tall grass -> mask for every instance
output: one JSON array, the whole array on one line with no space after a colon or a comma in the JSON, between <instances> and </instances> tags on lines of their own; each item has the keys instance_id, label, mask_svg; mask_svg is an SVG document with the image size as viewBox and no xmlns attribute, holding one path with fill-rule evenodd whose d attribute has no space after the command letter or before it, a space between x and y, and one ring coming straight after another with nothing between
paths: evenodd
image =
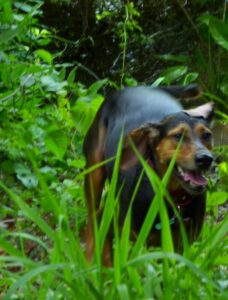
<instances>
[{"instance_id":1,"label":"tall grass","mask_svg":"<svg viewBox=\"0 0 228 300\"><path fill-rule=\"evenodd\" d=\"M143 168L143 172L140 177L134 191L122 230L119 232L118 219L119 204L118 197L119 193L117 184L118 180L118 173L121 142L118 148L112 179L109 184L105 198L102 217L99 225L95 220L95 232L96 244L94 261L89 265L85 258L83 242L79 238L80 234L76 220L73 226L69 214L69 210L65 202L61 200L61 196L51 191L45 178L40 174L32 154L28 154L34 170L39 180L41 189L45 194L52 213L47 216L39 206L29 205L23 197L17 194L0 180L0 187L20 209L24 223L29 224L29 229L20 225L17 232L2 230L0 243L3 254L0 258L1 270L1 279L0 288L2 299L227 299L228 294L225 288L227 283L226 268L228 262L227 249L227 235L228 218L215 225L211 233L198 241L190 248L186 240L186 235L183 225L182 230L185 251L183 255L177 254L174 251L169 219L164 198L169 197L166 189L175 161L174 156L163 179L160 179L143 158L137 153ZM132 204L142 178L146 173L155 192L155 196L152 202L138 237L134 243L130 241L131 214ZM114 240L113 245L114 253L113 268L106 268L101 264L102 248L111 225L114 229ZM161 227L162 243L161 248L146 248L146 240L158 213L161 220ZM33 242L35 255L26 252L29 242ZM51 225L49 218L54 219L55 226Z\"/></svg>"}]
</instances>

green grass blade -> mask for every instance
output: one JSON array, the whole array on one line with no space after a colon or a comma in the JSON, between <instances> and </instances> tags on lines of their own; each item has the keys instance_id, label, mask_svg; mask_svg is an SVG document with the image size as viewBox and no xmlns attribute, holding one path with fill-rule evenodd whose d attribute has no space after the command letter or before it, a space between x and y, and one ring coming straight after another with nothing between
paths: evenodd
<instances>
[{"instance_id":1,"label":"green grass blade","mask_svg":"<svg viewBox=\"0 0 228 300\"><path fill-rule=\"evenodd\" d=\"M222 288L209 277L207 275L204 271L191 261L184 257L176 253L156 252L155 252L143 255L139 255L138 257L131 260L127 263L127 266L133 267L150 262L164 259L164 258L177 261L178 262L186 266L190 270L197 276L199 277L202 282L206 282L210 284L216 290L220 292L222 292ZM186 270L183 271L186 272Z\"/></svg>"},{"instance_id":2,"label":"green grass blade","mask_svg":"<svg viewBox=\"0 0 228 300\"><path fill-rule=\"evenodd\" d=\"M121 249L120 243L119 224L119 216L118 209L119 207L118 202L116 208L114 212L113 224L114 230L114 242L115 240L114 249L114 263L113 268L114 266L114 271L115 285L117 286L120 284L121 280L121 253L120 249ZM118 195L117 198L118 200Z\"/></svg>"},{"instance_id":3,"label":"green grass blade","mask_svg":"<svg viewBox=\"0 0 228 300\"><path fill-rule=\"evenodd\" d=\"M39 238L35 236L28 233L20 232L16 232L8 234L13 237L18 237L24 239L29 240L34 242L40 246L41 246L48 254L49 250L45 243Z\"/></svg>"},{"instance_id":4,"label":"green grass blade","mask_svg":"<svg viewBox=\"0 0 228 300\"><path fill-rule=\"evenodd\" d=\"M131 226L131 222L132 206L134 202L136 196L141 182L144 175L144 170L143 170L140 175L138 180L137 181L129 206L124 222L121 234L121 264L124 265L126 264L127 260L131 247L130 242Z\"/></svg>"},{"instance_id":5,"label":"green grass blade","mask_svg":"<svg viewBox=\"0 0 228 300\"><path fill-rule=\"evenodd\" d=\"M202 262L201 267L204 269L208 269L213 263L218 255L218 254L220 251L220 249L224 242L224 239L227 235L228 222L228 218L225 218L221 224L212 232L210 237L209 238L206 242L204 246L205 247L200 247L201 253L206 246L207 250L207 253L203 261Z\"/></svg>"},{"instance_id":6,"label":"green grass blade","mask_svg":"<svg viewBox=\"0 0 228 300\"><path fill-rule=\"evenodd\" d=\"M117 286L118 293L119 295L119 299L122 300L130 300L130 298L128 290L128 286L125 284L119 284L121 285Z\"/></svg>"},{"instance_id":7,"label":"green grass blade","mask_svg":"<svg viewBox=\"0 0 228 300\"><path fill-rule=\"evenodd\" d=\"M9 263L13 263L18 266L22 266L22 265L35 267L37 264L28 258L20 256L0 256L0 262Z\"/></svg>"},{"instance_id":8,"label":"green grass blade","mask_svg":"<svg viewBox=\"0 0 228 300\"><path fill-rule=\"evenodd\" d=\"M3 298L3 300L10 300L14 293L15 294L17 290L18 289L22 287L33 278L43 273L52 271L52 272L57 270L60 269L68 268L70 266L67 264L53 264L51 265L47 265L39 266L26 273L26 274L20 277L8 290Z\"/></svg>"},{"instance_id":9,"label":"green grass blade","mask_svg":"<svg viewBox=\"0 0 228 300\"><path fill-rule=\"evenodd\" d=\"M0 182L0 186L20 208L26 215L29 219L30 219L45 233L53 240L54 239L55 241L56 237L55 233L51 228L40 216L34 209L29 207L22 199L8 188L5 185L1 180Z\"/></svg>"},{"instance_id":10,"label":"green grass blade","mask_svg":"<svg viewBox=\"0 0 228 300\"><path fill-rule=\"evenodd\" d=\"M23 256L23 253L17 249L13 246L12 245L11 243L6 241L3 237L0 237L0 245L2 246L0 246L4 251L10 255L15 256Z\"/></svg>"},{"instance_id":11,"label":"green grass blade","mask_svg":"<svg viewBox=\"0 0 228 300\"><path fill-rule=\"evenodd\" d=\"M114 166L112 178L109 187L109 192L108 192L105 205L101 220L99 231L101 249L103 249L105 239L110 228L111 222L113 218L114 211L116 203L117 203L115 195L116 195L116 189L118 180L119 166L123 141L123 132L122 132L118 146L116 158Z\"/></svg>"}]
</instances>

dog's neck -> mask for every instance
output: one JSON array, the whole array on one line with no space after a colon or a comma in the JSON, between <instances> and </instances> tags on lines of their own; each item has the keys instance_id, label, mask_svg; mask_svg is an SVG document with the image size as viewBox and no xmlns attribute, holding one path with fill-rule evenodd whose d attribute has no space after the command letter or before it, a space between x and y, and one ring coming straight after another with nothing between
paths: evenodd
<instances>
[{"instance_id":1,"label":"dog's neck","mask_svg":"<svg viewBox=\"0 0 228 300\"><path fill-rule=\"evenodd\" d=\"M174 204L178 207L183 207L188 205L192 202L193 198L193 196L187 193L186 192L186 191L182 189L178 189L176 190L170 190L169 193L174 202Z\"/></svg>"},{"instance_id":2,"label":"dog's neck","mask_svg":"<svg viewBox=\"0 0 228 300\"><path fill-rule=\"evenodd\" d=\"M192 202L192 200L193 196L189 194L182 188L177 180L172 177L171 178L168 188L169 192L170 195L173 200L175 205L178 207L182 207L186 206ZM168 169L167 168L167 167L158 162L156 156L153 156L151 154L147 160L148 165L155 171L159 174L160 174L161 179L164 175L164 170Z\"/></svg>"},{"instance_id":3,"label":"dog's neck","mask_svg":"<svg viewBox=\"0 0 228 300\"><path fill-rule=\"evenodd\" d=\"M147 160L148 165L154 170L156 169L154 158L150 156Z\"/></svg>"}]
</instances>

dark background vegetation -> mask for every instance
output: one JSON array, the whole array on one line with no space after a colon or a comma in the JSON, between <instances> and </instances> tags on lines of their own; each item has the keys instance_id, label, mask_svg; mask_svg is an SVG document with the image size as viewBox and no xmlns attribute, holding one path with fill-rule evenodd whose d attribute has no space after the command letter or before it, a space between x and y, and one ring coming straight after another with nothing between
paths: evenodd
<instances>
[{"instance_id":1,"label":"dark background vegetation","mask_svg":"<svg viewBox=\"0 0 228 300\"><path fill-rule=\"evenodd\" d=\"M151 1L131 1L133 7L129 14L129 20L127 26L128 35L125 72L140 82L152 83L159 75L165 66L173 66L175 61L185 63L192 69L197 69L202 72L202 80L206 85L210 79L205 73L205 68L202 64L208 62L208 31L202 20L205 16L210 14L222 18L224 10L222 1L177 1ZM66 43L55 41L52 49L65 49L61 59L79 62L88 67L100 78L107 77L119 81L122 63L121 50L125 17L125 5L129 1L45 1L43 18L43 22L55 30L58 35L72 42L65 48ZM82 82L90 82L95 79L84 72L80 74ZM166 55L174 55L173 60Z\"/></svg>"},{"instance_id":2,"label":"dark background vegetation","mask_svg":"<svg viewBox=\"0 0 228 300\"><path fill-rule=\"evenodd\" d=\"M228 34L227 1L198 0L190 1L132 1L110 0L47 1L39 0L18 1L0 0L0 193L1 197L0 224L0 297L6 299L85 299L227 299L227 222L228 168L227 155L228 133L227 125L228 119ZM132 245L123 238L123 245L116 239L115 249L116 253L114 269L103 269L98 255L92 265L88 265L84 257L83 230L85 226L86 210L83 189L84 159L81 151L84 136L109 88L118 88L129 85L146 84L150 86L173 84L185 84L196 82L202 86L204 93L201 102L214 101L216 105L215 124L215 154L219 159L210 181L207 198L207 215L201 238L181 256L173 253L164 254L170 246L148 250L142 246L132 258Z\"/></svg>"}]
</instances>

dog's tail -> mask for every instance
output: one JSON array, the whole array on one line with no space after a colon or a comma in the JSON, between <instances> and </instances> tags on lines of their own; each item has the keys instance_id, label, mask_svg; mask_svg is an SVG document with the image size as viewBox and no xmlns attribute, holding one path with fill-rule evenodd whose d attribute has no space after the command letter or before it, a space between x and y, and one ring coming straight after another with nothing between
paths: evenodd
<instances>
[{"instance_id":1,"label":"dog's tail","mask_svg":"<svg viewBox=\"0 0 228 300\"><path fill-rule=\"evenodd\" d=\"M200 97L202 93L202 90L200 86L196 84L189 84L191 85L181 86L164 86L158 87L169 94L173 96L177 99L181 100L185 100L194 99Z\"/></svg>"}]
</instances>

